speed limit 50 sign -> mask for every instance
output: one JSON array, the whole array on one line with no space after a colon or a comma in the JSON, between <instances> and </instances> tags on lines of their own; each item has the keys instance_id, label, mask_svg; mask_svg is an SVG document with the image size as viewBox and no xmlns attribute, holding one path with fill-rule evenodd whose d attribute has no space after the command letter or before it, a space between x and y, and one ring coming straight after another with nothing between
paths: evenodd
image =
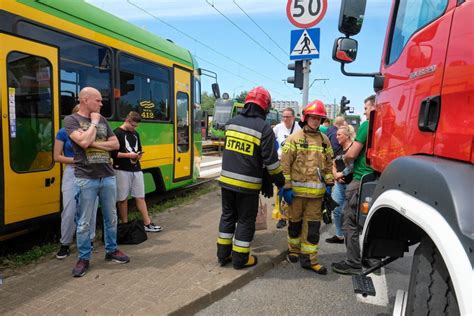
<instances>
[{"instance_id":1,"label":"speed limit 50 sign","mask_svg":"<svg viewBox=\"0 0 474 316\"><path fill-rule=\"evenodd\" d=\"M312 27L318 23L322 20L327 10L327 0L288 0L287 7L287 15L291 23L296 26L300 28L308 28Z\"/></svg>"}]
</instances>

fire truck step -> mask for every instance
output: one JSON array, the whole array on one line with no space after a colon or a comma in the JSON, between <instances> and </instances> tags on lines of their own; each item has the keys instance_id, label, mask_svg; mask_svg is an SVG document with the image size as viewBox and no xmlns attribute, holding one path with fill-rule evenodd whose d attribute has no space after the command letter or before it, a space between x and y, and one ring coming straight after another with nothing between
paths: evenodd
<instances>
[{"instance_id":1,"label":"fire truck step","mask_svg":"<svg viewBox=\"0 0 474 316\"><path fill-rule=\"evenodd\" d=\"M376 296L376 291L373 283L372 278L364 275L353 275L352 278L353 285L354 291L355 293L360 294L364 297L367 297L368 295L372 296Z\"/></svg>"}]
</instances>

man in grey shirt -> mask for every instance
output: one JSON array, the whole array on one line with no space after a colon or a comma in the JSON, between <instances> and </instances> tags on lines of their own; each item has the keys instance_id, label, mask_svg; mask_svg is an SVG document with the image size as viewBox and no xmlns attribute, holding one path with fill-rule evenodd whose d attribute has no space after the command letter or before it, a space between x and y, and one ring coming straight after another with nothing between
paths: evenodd
<instances>
[{"instance_id":1,"label":"man in grey shirt","mask_svg":"<svg viewBox=\"0 0 474 316\"><path fill-rule=\"evenodd\" d=\"M111 164L110 152L119 148L119 142L105 118L100 115L100 111L102 104L102 98L99 91L90 87L84 87L79 94L80 108L78 112L65 117L64 126L72 142L74 152L76 200L78 204L76 214L77 226L76 237L79 259L72 272L74 277L82 277L88 270L92 250L90 240L90 219L93 212L95 200L99 196L103 216L105 248L106 252L105 259L121 263L128 263L130 258L118 249L116 240L117 232L116 187L116 181L114 171Z\"/></svg>"}]
</instances>

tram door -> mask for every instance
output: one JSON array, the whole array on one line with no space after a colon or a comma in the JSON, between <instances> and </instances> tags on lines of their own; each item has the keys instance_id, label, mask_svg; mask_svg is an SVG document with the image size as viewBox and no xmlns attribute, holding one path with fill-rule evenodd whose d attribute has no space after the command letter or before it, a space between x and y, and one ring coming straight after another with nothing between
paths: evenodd
<instances>
[{"instance_id":1,"label":"tram door","mask_svg":"<svg viewBox=\"0 0 474 316\"><path fill-rule=\"evenodd\" d=\"M59 211L60 191L60 166L53 161L53 145L59 122L58 103L58 52L56 48L0 33L0 90L2 147L3 169L1 173L1 196L0 223L9 224L53 213Z\"/></svg>"},{"instance_id":2,"label":"tram door","mask_svg":"<svg viewBox=\"0 0 474 316\"><path fill-rule=\"evenodd\" d=\"M174 149L174 180L177 181L187 179L192 176L192 152L193 148L192 135L192 128L191 124L192 120L191 111L191 72L181 68L175 67L174 72L175 103L174 124L175 128L174 132L175 136Z\"/></svg>"}]
</instances>

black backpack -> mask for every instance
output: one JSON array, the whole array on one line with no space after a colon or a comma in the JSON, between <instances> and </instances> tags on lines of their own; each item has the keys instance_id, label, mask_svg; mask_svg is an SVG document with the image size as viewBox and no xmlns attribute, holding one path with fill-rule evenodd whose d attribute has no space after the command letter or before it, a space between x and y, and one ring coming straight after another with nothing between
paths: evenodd
<instances>
[{"instance_id":1,"label":"black backpack","mask_svg":"<svg viewBox=\"0 0 474 316\"><path fill-rule=\"evenodd\" d=\"M143 221L139 220L133 220L127 223L119 223L117 226L117 244L139 244L147 240L147 235L145 231Z\"/></svg>"}]
</instances>

